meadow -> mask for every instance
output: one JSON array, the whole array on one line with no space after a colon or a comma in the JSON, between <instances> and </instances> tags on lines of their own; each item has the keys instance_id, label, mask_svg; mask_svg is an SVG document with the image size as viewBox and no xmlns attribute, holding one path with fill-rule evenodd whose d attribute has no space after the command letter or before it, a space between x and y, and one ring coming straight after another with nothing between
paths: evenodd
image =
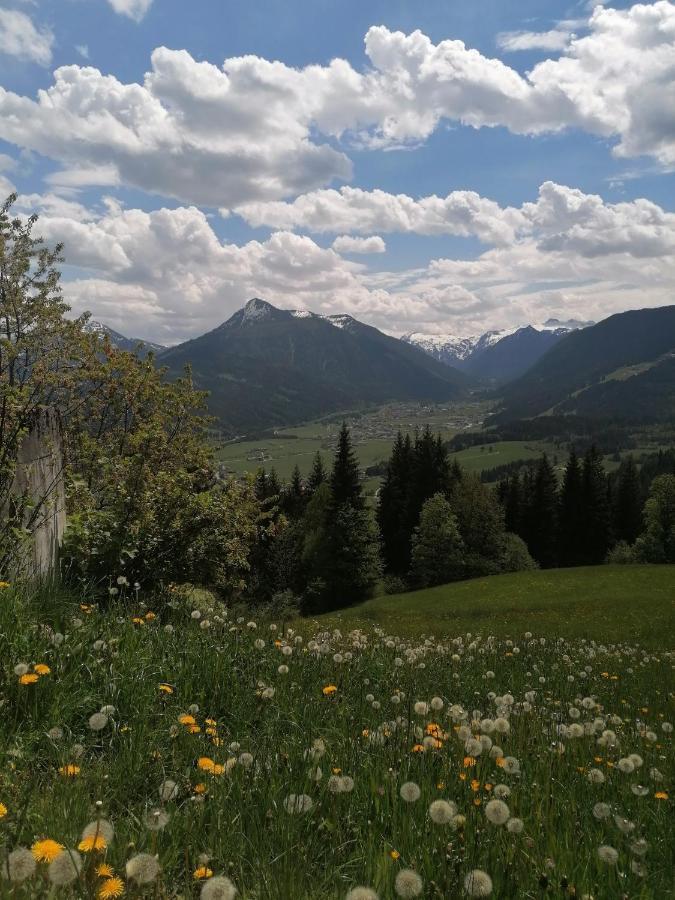
<instances>
[{"instance_id":1,"label":"meadow","mask_svg":"<svg viewBox=\"0 0 675 900\"><path fill-rule=\"evenodd\" d=\"M276 900L473 897L665 898L672 891L672 648L666 631L642 644L629 616L621 630L624 606L639 601L641 615L649 615L649 587L634 581L614 604L614 621L586 600L595 627L555 637L559 620L578 615L583 604L582 574L576 602L551 623L526 604L517 616L450 618L441 615L447 600L417 597L423 628L396 629L402 618L366 623L367 604L344 615L339 628L327 619L297 627L219 606L209 593L180 588L152 597L122 585L109 608L47 586L38 591L9 586L0 591L2 664L0 752L0 896L19 900L42 897L267 898ZM661 588L651 601L662 617L670 600L665 566ZM472 583L458 586L469 608ZM507 591L504 612L519 604ZM400 598L380 598L372 603L397 605Z\"/></svg>"}]
</instances>

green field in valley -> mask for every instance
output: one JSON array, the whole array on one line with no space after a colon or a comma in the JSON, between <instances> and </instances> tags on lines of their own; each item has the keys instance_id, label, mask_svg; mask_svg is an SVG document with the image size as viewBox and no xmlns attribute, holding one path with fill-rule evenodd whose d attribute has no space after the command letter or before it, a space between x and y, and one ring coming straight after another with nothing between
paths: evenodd
<instances>
[{"instance_id":1,"label":"green field in valley","mask_svg":"<svg viewBox=\"0 0 675 900\"><path fill-rule=\"evenodd\" d=\"M326 625L339 624L343 629L378 623L389 632L416 637L431 634L440 639L471 632L519 639L527 630L542 636L592 639L599 642L634 641L643 645L664 648L664 640L672 650L675 644L675 566L607 566L544 570L500 575L450 584L400 595L380 596L361 605L320 619Z\"/></svg>"}]
</instances>

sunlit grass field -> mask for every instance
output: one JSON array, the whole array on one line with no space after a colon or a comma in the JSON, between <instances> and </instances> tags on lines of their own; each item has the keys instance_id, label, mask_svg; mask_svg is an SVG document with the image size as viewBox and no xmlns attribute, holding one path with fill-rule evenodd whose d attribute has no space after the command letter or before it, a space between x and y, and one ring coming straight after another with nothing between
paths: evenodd
<instances>
[{"instance_id":1,"label":"sunlit grass field","mask_svg":"<svg viewBox=\"0 0 675 900\"><path fill-rule=\"evenodd\" d=\"M666 627L673 572L666 570L606 570L614 587L604 603L581 569L563 592L558 573L538 573L540 592L502 582L501 609L488 615L488 591L480 581L410 596L379 599L343 615L340 630L306 622L298 630L215 606L207 593L173 592L162 598L132 594L110 610L46 587L38 593L11 587L0 592L0 711L0 896L14 899L50 897L254 898L261 900L493 897L665 898L672 892L672 632ZM634 629L641 616L656 615L660 632ZM463 590L464 614L443 617ZM557 595L543 579L558 580Z\"/></svg>"}]
</instances>

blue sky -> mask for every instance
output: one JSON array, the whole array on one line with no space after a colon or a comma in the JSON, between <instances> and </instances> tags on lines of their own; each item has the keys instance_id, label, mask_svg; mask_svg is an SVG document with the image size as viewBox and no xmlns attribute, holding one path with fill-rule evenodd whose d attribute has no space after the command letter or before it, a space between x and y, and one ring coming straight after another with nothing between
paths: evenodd
<instances>
[{"instance_id":1,"label":"blue sky","mask_svg":"<svg viewBox=\"0 0 675 900\"><path fill-rule=\"evenodd\" d=\"M348 312L392 332L414 331L466 333L555 317L601 318L623 308L672 302L675 246L675 135L669 110L675 110L675 5L665 0L645 5L538 2L534 0L416 0L313 0L257 0L244 4L221 0L5 0L0 15L0 189L17 189L21 211L38 210L46 238L66 241L65 293L77 313L85 309L124 332L170 343L215 326L255 293L284 306Z\"/></svg>"}]
</instances>

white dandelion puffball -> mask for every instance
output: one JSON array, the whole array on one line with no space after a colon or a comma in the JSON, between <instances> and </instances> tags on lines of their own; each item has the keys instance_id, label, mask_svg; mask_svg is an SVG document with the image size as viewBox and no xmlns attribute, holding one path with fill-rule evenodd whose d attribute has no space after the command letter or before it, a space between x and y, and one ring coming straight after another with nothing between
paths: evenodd
<instances>
[{"instance_id":1,"label":"white dandelion puffball","mask_svg":"<svg viewBox=\"0 0 675 900\"><path fill-rule=\"evenodd\" d=\"M468 897L481 898L487 897L491 894L493 886L490 876L482 870L475 869L468 873L464 880L464 890Z\"/></svg>"},{"instance_id":2,"label":"white dandelion puffball","mask_svg":"<svg viewBox=\"0 0 675 900\"><path fill-rule=\"evenodd\" d=\"M111 705L105 705L101 707L100 712L101 713L107 716L114 716L116 712L115 706Z\"/></svg>"},{"instance_id":3,"label":"white dandelion puffball","mask_svg":"<svg viewBox=\"0 0 675 900\"><path fill-rule=\"evenodd\" d=\"M506 803L499 799L495 799L488 802L485 807L485 815L489 822L496 825L503 825L509 820L510 816L509 808Z\"/></svg>"},{"instance_id":4,"label":"white dandelion puffball","mask_svg":"<svg viewBox=\"0 0 675 900\"><path fill-rule=\"evenodd\" d=\"M402 898L413 898L419 896L423 890L423 882L419 874L410 869L403 869L396 874L395 883L395 891L397 895Z\"/></svg>"},{"instance_id":5,"label":"white dandelion puffball","mask_svg":"<svg viewBox=\"0 0 675 900\"><path fill-rule=\"evenodd\" d=\"M378 894L373 889L363 886L357 886L349 891L344 900L378 900Z\"/></svg>"},{"instance_id":6,"label":"white dandelion puffball","mask_svg":"<svg viewBox=\"0 0 675 900\"><path fill-rule=\"evenodd\" d=\"M224 876L216 876L205 882L201 890L200 895L201 900L234 900L238 892L235 886L230 879Z\"/></svg>"},{"instance_id":7,"label":"white dandelion puffball","mask_svg":"<svg viewBox=\"0 0 675 900\"><path fill-rule=\"evenodd\" d=\"M400 789L400 795L403 800L408 803L416 802L421 797L421 791L418 785L414 782L405 782Z\"/></svg>"},{"instance_id":8,"label":"white dandelion puffball","mask_svg":"<svg viewBox=\"0 0 675 900\"><path fill-rule=\"evenodd\" d=\"M628 758L620 758L617 763L617 767L622 773L627 774L632 774L635 769L633 762Z\"/></svg>"},{"instance_id":9,"label":"white dandelion puffball","mask_svg":"<svg viewBox=\"0 0 675 900\"><path fill-rule=\"evenodd\" d=\"M513 834L520 834L524 829L524 823L522 819L515 817L513 817L508 820L506 827L507 831Z\"/></svg>"},{"instance_id":10,"label":"white dandelion puffball","mask_svg":"<svg viewBox=\"0 0 675 900\"><path fill-rule=\"evenodd\" d=\"M63 729L59 726L54 726L47 732L47 736L52 740L57 741L63 739L64 735Z\"/></svg>"},{"instance_id":11,"label":"white dandelion puffball","mask_svg":"<svg viewBox=\"0 0 675 900\"><path fill-rule=\"evenodd\" d=\"M499 784L495 786L493 792L494 796L498 799L504 800L508 799L511 794L511 790L507 785L503 784Z\"/></svg>"},{"instance_id":12,"label":"white dandelion puffball","mask_svg":"<svg viewBox=\"0 0 675 900\"><path fill-rule=\"evenodd\" d=\"M430 705L431 709L437 712L443 709L444 703L443 699L437 696L430 700Z\"/></svg>"},{"instance_id":13,"label":"white dandelion puffball","mask_svg":"<svg viewBox=\"0 0 675 900\"><path fill-rule=\"evenodd\" d=\"M109 721L107 715L101 712L97 712L90 716L88 722L89 728L93 731L100 731L106 727Z\"/></svg>"},{"instance_id":14,"label":"white dandelion puffball","mask_svg":"<svg viewBox=\"0 0 675 900\"><path fill-rule=\"evenodd\" d=\"M354 780L351 776L341 776L341 792L346 793L350 793L354 788L355 783Z\"/></svg>"},{"instance_id":15,"label":"white dandelion puffball","mask_svg":"<svg viewBox=\"0 0 675 900\"><path fill-rule=\"evenodd\" d=\"M29 666L25 663L18 663L14 668L14 675L21 676L27 674L29 671Z\"/></svg>"},{"instance_id":16,"label":"white dandelion puffball","mask_svg":"<svg viewBox=\"0 0 675 900\"><path fill-rule=\"evenodd\" d=\"M605 776L601 769L593 768L588 771L587 776L587 780L592 783L597 784L603 784L605 780Z\"/></svg>"},{"instance_id":17,"label":"white dandelion puffball","mask_svg":"<svg viewBox=\"0 0 675 900\"><path fill-rule=\"evenodd\" d=\"M10 852L2 867L2 877L14 882L21 882L33 876L36 870L36 862L30 849L20 847Z\"/></svg>"},{"instance_id":18,"label":"white dandelion puffball","mask_svg":"<svg viewBox=\"0 0 675 900\"><path fill-rule=\"evenodd\" d=\"M164 802L170 801L176 798L178 794L178 786L175 781L168 779L160 784L158 791L160 799Z\"/></svg>"},{"instance_id":19,"label":"white dandelion puffball","mask_svg":"<svg viewBox=\"0 0 675 900\"><path fill-rule=\"evenodd\" d=\"M520 773L520 762L514 757L508 756L504 758L502 769L505 773L515 775Z\"/></svg>"},{"instance_id":20,"label":"white dandelion puffball","mask_svg":"<svg viewBox=\"0 0 675 900\"><path fill-rule=\"evenodd\" d=\"M98 819L87 824L83 830L81 836L82 840L91 837L100 836L105 840L106 844L110 844L114 836L114 830L113 826L108 820L102 819Z\"/></svg>"},{"instance_id":21,"label":"white dandelion puffball","mask_svg":"<svg viewBox=\"0 0 675 900\"><path fill-rule=\"evenodd\" d=\"M612 847L607 845L601 845L597 851L598 856L600 860L608 865L615 865L618 859L618 851Z\"/></svg>"},{"instance_id":22,"label":"white dandelion puffball","mask_svg":"<svg viewBox=\"0 0 675 900\"><path fill-rule=\"evenodd\" d=\"M426 702L422 701L416 701L413 707L415 714L419 716L426 716L429 711L429 706Z\"/></svg>"},{"instance_id":23,"label":"white dandelion puffball","mask_svg":"<svg viewBox=\"0 0 675 900\"><path fill-rule=\"evenodd\" d=\"M310 812L313 806L312 798L306 794L289 794L284 801L284 806L287 812L293 814L300 814Z\"/></svg>"},{"instance_id":24,"label":"white dandelion puffball","mask_svg":"<svg viewBox=\"0 0 675 900\"><path fill-rule=\"evenodd\" d=\"M279 674L284 675L288 674L289 670L289 668L286 664L282 664L280 665L279 665L277 670Z\"/></svg>"},{"instance_id":25,"label":"white dandelion puffball","mask_svg":"<svg viewBox=\"0 0 675 900\"><path fill-rule=\"evenodd\" d=\"M246 769L249 769L253 765L254 759L253 755L247 752L244 752L239 755L238 760L239 764Z\"/></svg>"},{"instance_id":26,"label":"white dandelion puffball","mask_svg":"<svg viewBox=\"0 0 675 900\"><path fill-rule=\"evenodd\" d=\"M79 853L73 850L64 850L56 856L54 860L48 865L48 876L52 884L60 886L69 884L78 878L82 867L82 859Z\"/></svg>"},{"instance_id":27,"label":"white dandelion puffball","mask_svg":"<svg viewBox=\"0 0 675 900\"><path fill-rule=\"evenodd\" d=\"M155 881L161 870L160 864L156 857L148 853L139 853L128 860L126 864L126 874L127 878L134 881L138 884L146 884Z\"/></svg>"},{"instance_id":28,"label":"white dandelion puffball","mask_svg":"<svg viewBox=\"0 0 675 900\"><path fill-rule=\"evenodd\" d=\"M438 799L430 804L429 809L429 816L434 823L438 825L445 825L450 823L457 813L457 808L455 804L442 799Z\"/></svg>"},{"instance_id":29,"label":"white dandelion puffball","mask_svg":"<svg viewBox=\"0 0 675 900\"><path fill-rule=\"evenodd\" d=\"M145 822L146 828L150 831L160 831L170 822L170 816L163 808L155 808L148 811L145 816Z\"/></svg>"},{"instance_id":30,"label":"white dandelion puffball","mask_svg":"<svg viewBox=\"0 0 675 900\"><path fill-rule=\"evenodd\" d=\"M607 803L601 802L597 802L594 806L592 811L595 818L599 820L605 819L609 817L611 813L611 807Z\"/></svg>"}]
</instances>

